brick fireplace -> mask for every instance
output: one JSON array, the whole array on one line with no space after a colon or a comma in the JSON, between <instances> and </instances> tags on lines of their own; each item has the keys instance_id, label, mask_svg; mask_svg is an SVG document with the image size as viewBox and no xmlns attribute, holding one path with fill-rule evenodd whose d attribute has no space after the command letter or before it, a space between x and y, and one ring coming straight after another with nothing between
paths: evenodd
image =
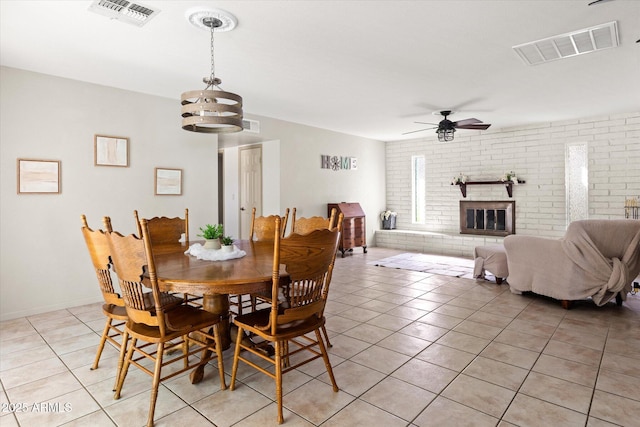
<instances>
[{"instance_id":1,"label":"brick fireplace","mask_svg":"<svg viewBox=\"0 0 640 427\"><path fill-rule=\"evenodd\" d=\"M492 236L505 236L511 234L515 234L515 201L470 201L460 200L460 234L468 234Z\"/></svg>"}]
</instances>

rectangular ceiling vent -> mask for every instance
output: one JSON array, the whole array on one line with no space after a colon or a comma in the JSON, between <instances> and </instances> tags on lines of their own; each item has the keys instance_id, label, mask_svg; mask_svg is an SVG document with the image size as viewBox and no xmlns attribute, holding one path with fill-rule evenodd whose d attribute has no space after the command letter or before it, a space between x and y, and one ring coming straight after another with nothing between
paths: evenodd
<instances>
[{"instance_id":1,"label":"rectangular ceiling vent","mask_svg":"<svg viewBox=\"0 0 640 427\"><path fill-rule=\"evenodd\" d=\"M255 120L245 119L242 120L243 129L245 132L254 133L260 133L260 122Z\"/></svg>"},{"instance_id":2,"label":"rectangular ceiling vent","mask_svg":"<svg viewBox=\"0 0 640 427\"><path fill-rule=\"evenodd\" d=\"M609 23L596 26L528 43L512 46L527 65L536 65L547 62L593 52L600 50L617 47L619 43L618 40L617 23L614 21Z\"/></svg>"},{"instance_id":3,"label":"rectangular ceiling vent","mask_svg":"<svg viewBox=\"0 0 640 427\"><path fill-rule=\"evenodd\" d=\"M161 11L159 10L155 10L137 3L133 3L126 0L96 0L89 6L89 10L104 16L141 27L151 20L155 16Z\"/></svg>"}]
</instances>

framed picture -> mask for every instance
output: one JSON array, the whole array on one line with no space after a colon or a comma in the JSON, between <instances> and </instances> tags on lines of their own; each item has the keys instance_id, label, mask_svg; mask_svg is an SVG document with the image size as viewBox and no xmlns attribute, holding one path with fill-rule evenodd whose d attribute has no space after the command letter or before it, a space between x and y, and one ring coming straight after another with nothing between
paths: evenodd
<instances>
[{"instance_id":1,"label":"framed picture","mask_svg":"<svg viewBox=\"0 0 640 427\"><path fill-rule=\"evenodd\" d=\"M60 193L61 161L49 160L17 159L17 190L18 194L25 193Z\"/></svg>"},{"instance_id":2,"label":"framed picture","mask_svg":"<svg viewBox=\"0 0 640 427\"><path fill-rule=\"evenodd\" d=\"M115 137L111 136L95 135L94 140L94 164L97 166L106 166L129 167L129 139L124 137Z\"/></svg>"},{"instance_id":3,"label":"framed picture","mask_svg":"<svg viewBox=\"0 0 640 427\"><path fill-rule=\"evenodd\" d=\"M182 169L160 168L155 168L155 195L182 195Z\"/></svg>"}]
</instances>

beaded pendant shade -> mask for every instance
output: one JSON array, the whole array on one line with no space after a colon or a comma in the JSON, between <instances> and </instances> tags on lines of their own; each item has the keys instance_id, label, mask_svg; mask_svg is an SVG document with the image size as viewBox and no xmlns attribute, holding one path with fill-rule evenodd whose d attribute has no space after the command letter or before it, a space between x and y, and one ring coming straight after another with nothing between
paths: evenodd
<instances>
[{"instance_id":1,"label":"beaded pendant shade","mask_svg":"<svg viewBox=\"0 0 640 427\"><path fill-rule=\"evenodd\" d=\"M191 23L201 28L210 29L211 39L211 72L209 76L202 78L206 86L203 90L196 90L184 92L181 97L182 128L188 131L206 133L229 133L242 131L243 112L242 107L242 96L220 89L221 80L215 76L214 51L214 31L228 31L234 28L237 23L235 17L227 12L216 9L214 10L198 10L188 12L187 17Z\"/></svg>"}]
</instances>

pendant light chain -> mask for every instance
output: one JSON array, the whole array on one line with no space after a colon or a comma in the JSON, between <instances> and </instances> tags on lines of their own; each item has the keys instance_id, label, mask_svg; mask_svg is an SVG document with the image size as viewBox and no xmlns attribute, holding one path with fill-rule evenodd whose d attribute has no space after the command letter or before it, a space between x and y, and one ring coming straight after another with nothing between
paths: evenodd
<instances>
[{"instance_id":1,"label":"pendant light chain","mask_svg":"<svg viewBox=\"0 0 640 427\"><path fill-rule=\"evenodd\" d=\"M215 73L214 52L214 29L215 25L212 23L210 27L211 33L211 45L210 49L211 57L211 68L210 85L213 86L218 86L214 84L215 80Z\"/></svg>"}]
</instances>

